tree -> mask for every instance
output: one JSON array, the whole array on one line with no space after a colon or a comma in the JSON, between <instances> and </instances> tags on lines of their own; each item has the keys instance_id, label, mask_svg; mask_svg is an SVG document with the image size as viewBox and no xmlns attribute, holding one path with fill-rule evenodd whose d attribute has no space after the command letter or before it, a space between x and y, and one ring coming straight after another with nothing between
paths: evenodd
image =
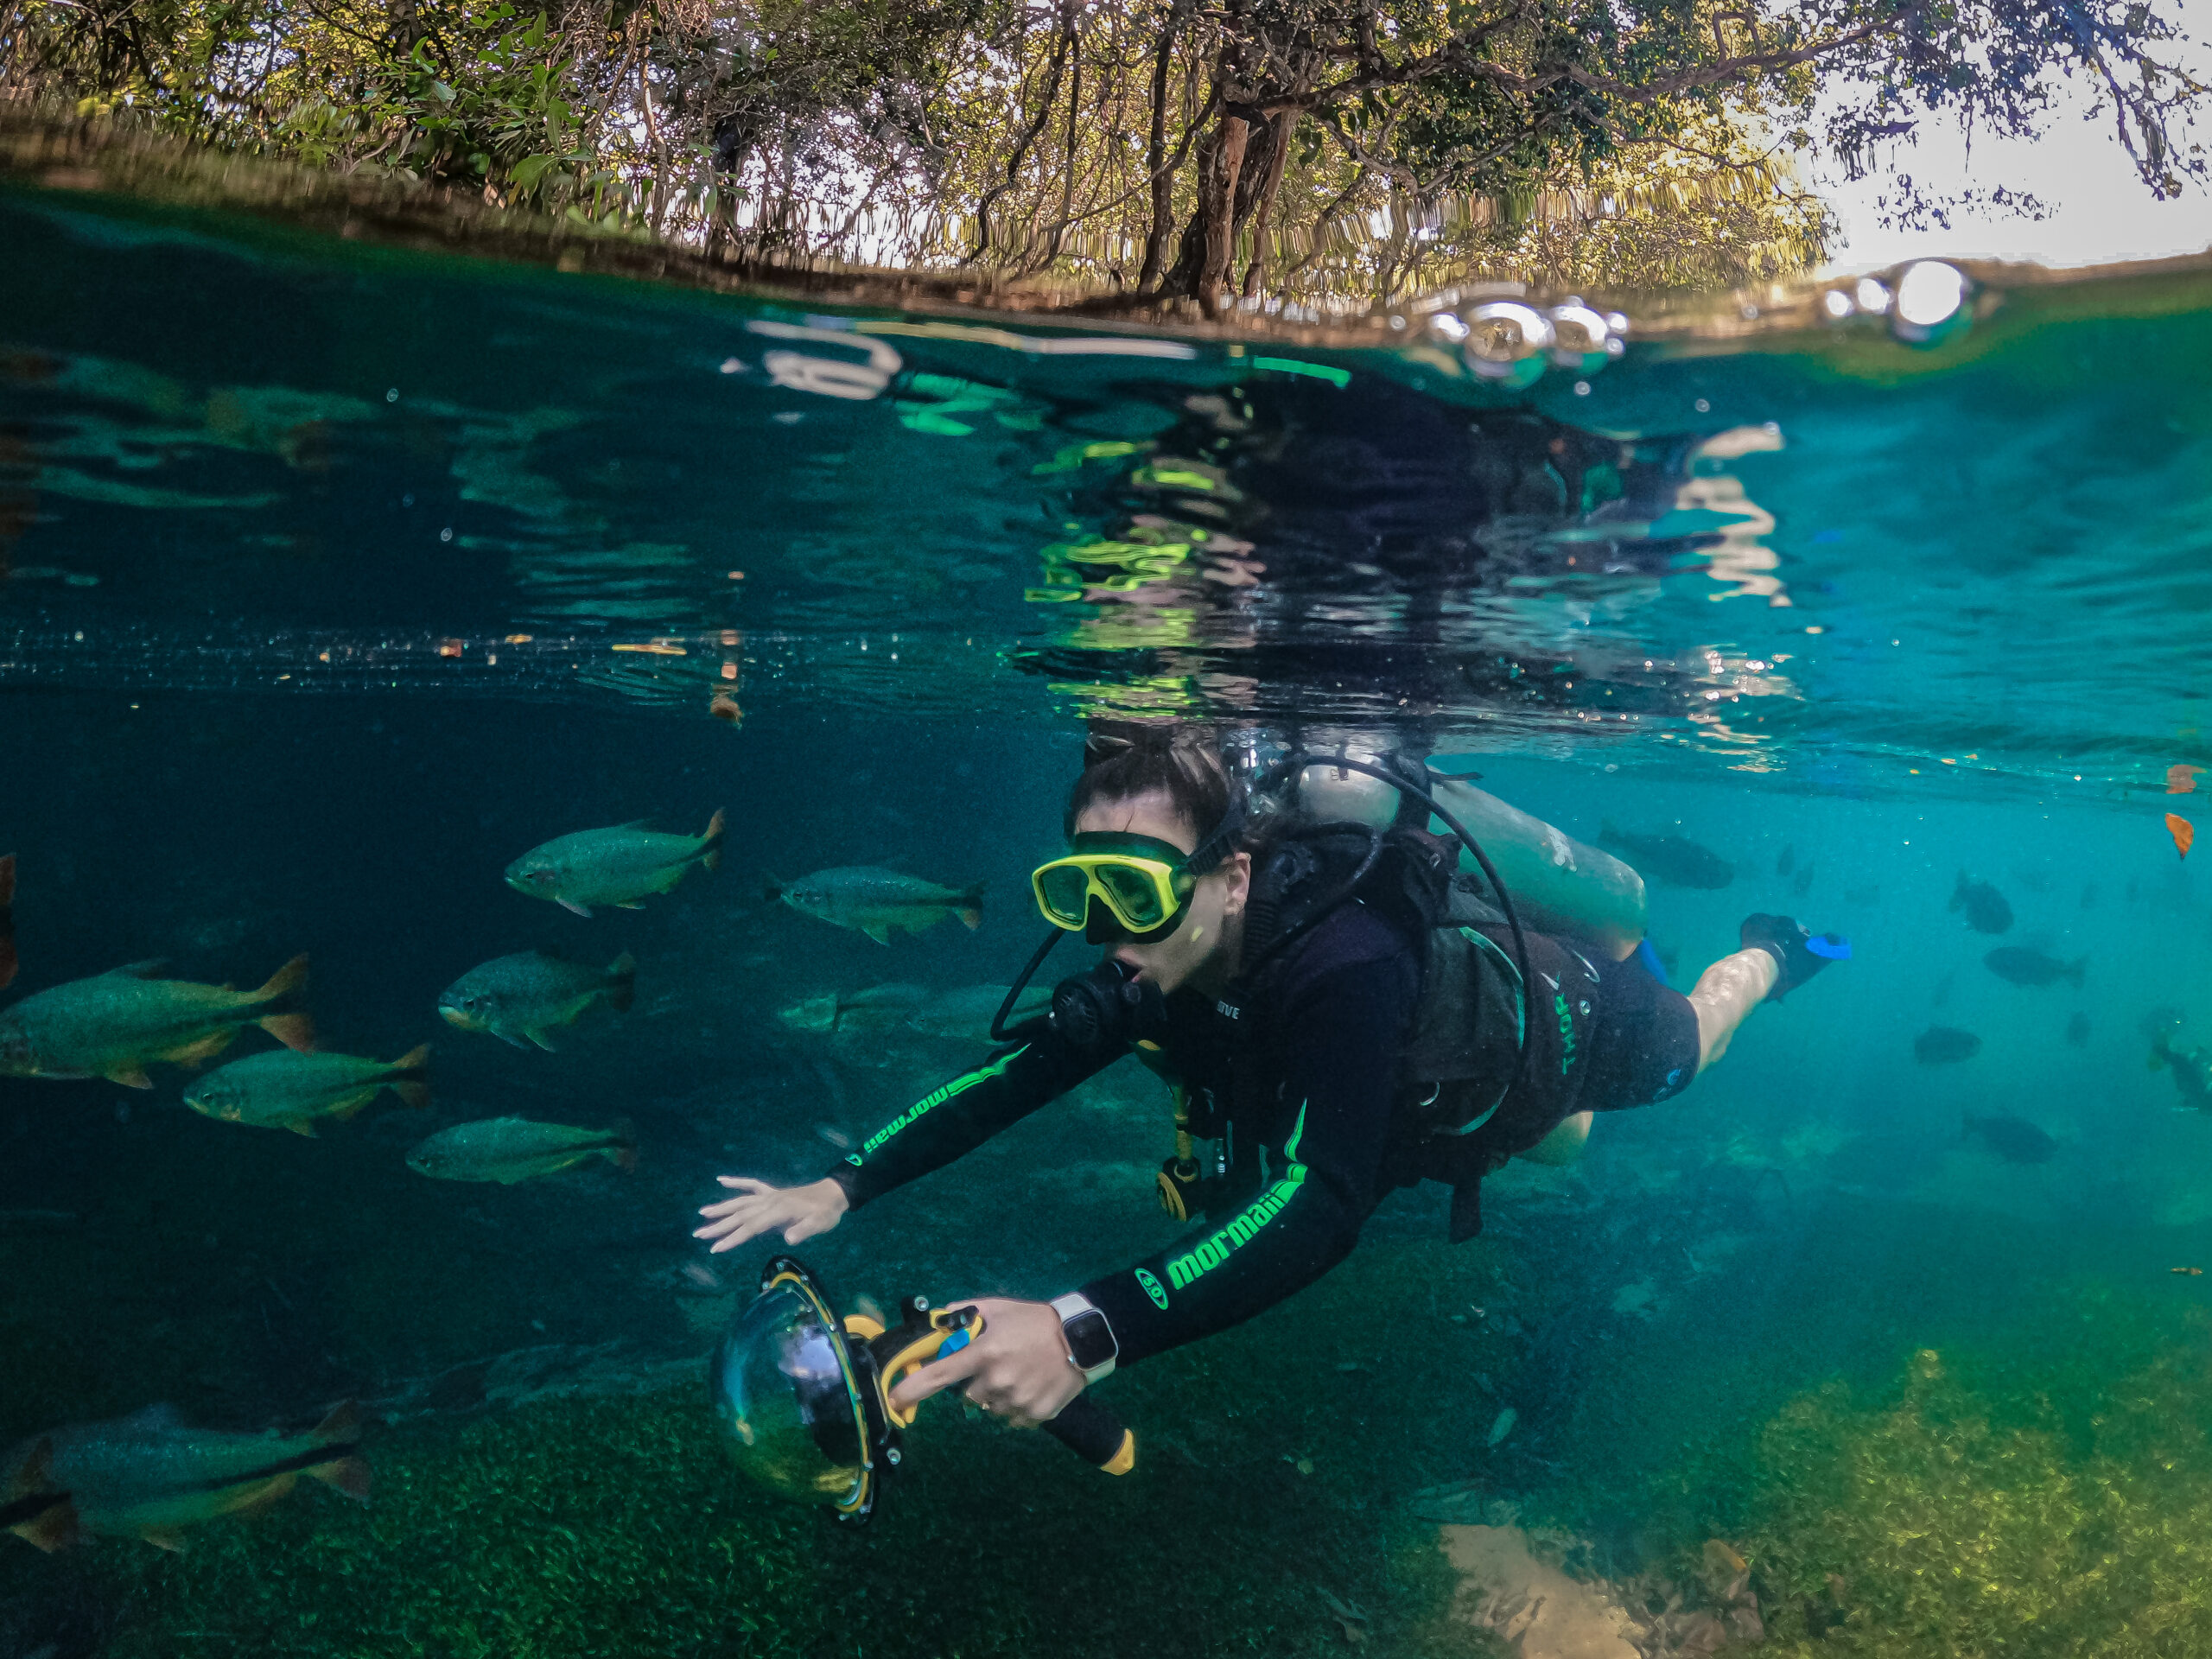
<instances>
[{"instance_id":1,"label":"tree","mask_svg":"<svg viewBox=\"0 0 2212 1659\"><path fill-rule=\"evenodd\" d=\"M1823 258L1831 225L1795 167L1818 154L1857 168L1927 121L2009 135L2034 134L2062 79L2087 83L2151 193L2167 197L2208 177L2192 124L2208 90L2183 67L2188 43L2159 0L563 0L526 15L507 0L0 0L0 95L130 109L200 142L277 151L328 165L383 167L762 260L827 259L974 271L995 282L1066 282L1154 305L1355 308L1465 277L1516 276L1573 286L1694 286L1784 277ZM1894 207L1905 218L1943 208L1903 179Z\"/></svg>"}]
</instances>

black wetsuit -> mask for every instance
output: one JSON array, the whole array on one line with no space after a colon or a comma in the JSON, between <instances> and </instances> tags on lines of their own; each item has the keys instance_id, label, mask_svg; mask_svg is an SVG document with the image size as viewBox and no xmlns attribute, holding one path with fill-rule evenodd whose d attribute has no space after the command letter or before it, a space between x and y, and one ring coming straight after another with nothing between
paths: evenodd
<instances>
[{"instance_id":1,"label":"black wetsuit","mask_svg":"<svg viewBox=\"0 0 2212 1659\"><path fill-rule=\"evenodd\" d=\"M1529 1001L1529 1052L1524 1079L1475 1133L1439 1136L1422 1122L1400 1062L1420 991L1416 952L1403 935L1355 901L1335 910L1287 950L1236 1010L1185 988L1169 995L1160 1068L1185 1088L1194 1134L1229 1143L1230 1176L1205 1222L1166 1250L1082 1287L1109 1319L1126 1364L1243 1321L1312 1282L1351 1251L1367 1217L1390 1188L1432 1177L1472 1191L1483 1171L1537 1142L1573 1112L1638 1105L1677 1092L1694 1073L1699 1047L1689 1003L1634 964L1592 963L1555 938L1527 937L1536 993ZM874 1135L832 1173L854 1206L944 1166L1121 1057L1079 1053L1048 1031L929 1094Z\"/></svg>"}]
</instances>

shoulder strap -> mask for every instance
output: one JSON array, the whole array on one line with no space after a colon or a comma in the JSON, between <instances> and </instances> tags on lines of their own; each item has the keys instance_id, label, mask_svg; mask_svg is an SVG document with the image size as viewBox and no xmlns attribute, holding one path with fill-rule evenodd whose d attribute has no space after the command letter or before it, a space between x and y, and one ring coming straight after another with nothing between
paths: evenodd
<instances>
[{"instance_id":1,"label":"shoulder strap","mask_svg":"<svg viewBox=\"0 0 2212 1659\"><path fill-rule=\"evenodd\" d=\"M1511 955L1474 927L1458 925L1433 930L1421 995L1402 1065L1402 1076L1413 1086L1440 1101L1448 1092L1439 1086L1477 1078L1509 1079L1526 1026L1526 993ZM1433 1126L1438 1133L1465 1135L1486 1123L1502 1103L1508 1085L1501 1081L1496 1096L1474 1104L1471 1116Z\"/></svg>"}]
</instances>

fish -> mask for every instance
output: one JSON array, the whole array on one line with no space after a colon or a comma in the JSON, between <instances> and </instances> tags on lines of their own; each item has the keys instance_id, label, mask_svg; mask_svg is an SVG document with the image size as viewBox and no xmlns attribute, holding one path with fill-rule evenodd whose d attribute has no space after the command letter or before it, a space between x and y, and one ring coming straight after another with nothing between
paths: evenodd
<instances>
[{"instance_id":1,"label":"fish","mask_svg":"<svg viewBox=\"0 0 2212 1659\"><path fill-rule=\"evenodd\" d=\"M406 1162L417 1173L434 1179L508 1185L553 1174L596 1158L604 1158L627 1172L637 1166L634 1128L626 1118L602 1131L538 1122L512 1116L454 1125L423 1140L410 1151Z\"/></svg>"},{"instance_id":2,"label":"fish","mask_svg":"<svg viewBox=\"0 0 2212 1659\"><path fill-rule=\"evenodd\" d=\"M286 1129L313 1137L317 1119L348 1120L365 1108L383 1089L389 1087L410 1108L427 1109L431 1096L424 1078L430 1049L423 1044L391 1063L331 1052L300 1053L283 1048L249 1056L223 1065L193 1084L184 1094L185 1105L218 1121Z\"/></svg>"},{"instance_id":3,"label":"fish","mask_svg":"<svg viewBox=\"0 0 2212 1659\"><path fill-rule=\"evenodd\" d=\"M1777 861L1775 872L1777 876L1789 875L1795 867L1795 854L1794 844L1786 844Z\"/></svg>"},{"instance_id":4,"label":"fish","mask_svg":"<svg viewBox=\"0 0 2212 1659\"><path fill-rule=\"evenodd\" d=\"M1924 1065L1959 1062L1971 1058L1980 1051L1983 1043L1978 1036L1961 1029L1939 1026L1931 1027L1915 1039L1914 1046L1915 1058Z\"/></svg>"},{"instance_id":5,"label":"fish","mask_svg":"<svg viewBox=\"0 0 2212 1659\"><path fill-rule=\"evenodd\" d=\"M2006 1116L1979 1117L1969 1115L1964 1118L1964 1133L1980 1135L1993 1152L2006 1161L2017 1163L2039 1163L2050 1160L2056 1149L2057 1142L2042 1129L2020 1119Z\"/></svg>"},{"instance_id":6,"label":"fish","mask_svg":"<svg viewBox=\"0 0 2212 1659\"><path fill-rule=\"evenodd\" d=\"M1974 931L1995 935L2007 931L2013 924L2013 913L2008 902L1996 888L1987 882L1971 880L1965 871L1961 870L1948 909L1954 913L1964 910L1967 925Z\"/></svg>"},{"instance_id":7,"label":"fish","mask_svg":"<svg viewBox=\"0 0 2212 1659\"><path fill-rule=\"evenodd\" d=\"M982 882L956 889L880 867L842 867L820 871L786 884L770 880L766 893L804 913L839 926L855 929L887 946L894 930L917 933L954 914L971 931L982 923Z\"/></svg>"},{"instance_id":8,"label":"fish","mask_svg":"<svg viewBox=\"0 0 2212 1659\"><path fill-rule=\"evenodd\" d=\"M486 962L467 972L442 995L437 1009L443 1020L461 1030L490 1033L519 1048L532 1043L550 1052L548 1029L569 1025L595 1001L603 999L616 1013L627 1012L634 999L635 963L626 951L602 970L571 962L550 950L520 952Z\"/></svg>"},{"instance_id":9,"label":"fish","mask_svg":"<svg viewBox=\"0 0 2212 1659\"><path fill-rule=\"evenodd\" d=\"M103 1077L124 1086L152 1088L146 1067L156 1060L194 1068L226 1049L243 1026L257 1025L289 1048L304 1052L314 1048L314 1027L307 1014L276 1007L298 994L306 983L308 958L303 954L289 961L255 991L155 977L162 963L138 963L35 993L0 1013L0 1075L56 1078Z\"/></svg>"},{"instance_id":10,"label":"fish","mask_svg":"<svg viewBox=\"0 0 2212 1659\"><path fill-rule=\"evenodd\" d=\"M2086 1046L2090 1033L2090 1022L2085 1012L2077 1011L2070 1018L2065 1033L2067 1042L2075 1046Z\"/></svg>"},{"instance_id":11,"label":"fish","mask_svg":"<svg viewBox=\"0 0 2212 1659\"><path fill-rule=\"evenodd\" d=\"M2184 1105L2201 1110L2212 1110L2212 1055L2201 1048L2176 1050L2164 1032L2154 1037L2148 1063L2150 1070L2170 1069Z\"/></svg>"},{"instance_id":12,"label":"fish","mask_svg":"<svg viewBox=\"0 0 2212 1659\"><path fill-rule=\"evenodd\" d=\"M1985 955L1984 963L1999 976L2018 986L2044 987L2063 978L2080 987L2083 982L2087 959L2085 956L2069 964L2037 950L2018 946L1999 948Z\"/></svg>"},{"instance_id":13,"label":"fish","mask_svg":"<svg viewBox=\"0 0 2212 1659\"><path fill-rule=\"evenodd\" d=\"M1863 887L1846 889L1843 895L1846 902L1857 906L1872 906L1878 903L1880 890L1878 884Z\"/></svg>"},{"instance_id":14,"label":"fish","mask_svg":"<svg viewBox=\"0 0 2212 1659\"><path fill-rule=\"evenodd\" d=\"M886 1029L902 1025L912 1013L926 1002L932 993L920 984L886 983L846 995L827 992L806 998L778 1012L777 1020L791 1029L815 1033L825 1033Z\"/></svg>"},{"instance_id":15,"label":"fish","mask_svg":"<svg viewBox=\"0 0 2212 1659\"><path fill-rule=\"evenodd\" d=\"M2196 776L2207 769L2202 766L2183 763L2170 766L2166 774L2165 792L2169 794L2183 794L2196 791Z\"/></svg>"},{"instance_id":16,"label":"fish","mask_svg":"<svg viewBox=\"0 0 2212 1659\"><path fill-rule=\"evenodd\" d=\"M1007 998L1007 986L981 984L938 992L909 1015L906 1024L925 1035L949 1040L988 1042L992 1023ZM1027 986L1008 1015L1008 1024L1045 1014L1051 1007L1052 987Z\"/></svg>"},{"instance_id":17,"label":"fish","mask_svg":"<svg viewBox=\"0 0 2212 1659\"><path fill-rule=\"evenodd\" d=\"M2170 813L2164 815L2165 824L2181 858L2185 859L2193 844L2194 829L2190 822L2177 814Z\"/></svg>"},{"instance_id":18,"label":"fish","mask_svg":"<svg viewBox=\"0 0 2212 1659\"><path fill-rule=\"evenodd\" d=\"M1808 891L1815 879L1815 866L1810 861L1799 872L1792 885L1792 892L1802 896Z\"/></svg>"},{"instance_id":19,"label":"fish","mask_svg":"<svg viewBox=\"0 0 2212 1659\"><path fill-rule=\"evenodd\" d=\"M2172 1267L2169 1270L2171 1274L2191 1276L2202 1276L2204 1270L2201 1266Z\"/></svg>"},{"instance_id":20,"label":"fish","mask_svg":"<svg viewBox=\"0 0 2212 1659\"><path fill-rule=\"evenodd\" d=\"M0 1482L0 1531L11 1532L48 1552L77 1542L81 1532L70 1494L54 1489L51 1474L52 1437L42 1435L21 1446L10 1459L7 1477Z\"/></svg>"},{"instance_id":21,"label":"fish","mask_svg":"<svg viewBox=\"0 0 2212 1659\"><path fill-rule=\"evenodd\" d=\"M643 820L614 827L576 832L550 841L516 858L504 872L507 885L528 895L552 901L581 916L590 918L594 904L637 909L646 896L671 891L696 864L712 874L719 866L726 814L718 808L699 837L645 829Z\"/></svg>"},{"instance_id":22,"label":"fish","mask_svg":"<svg viewBox=\"0 0 2212 1659\"><path fill-rule=\"evenodd\" d=\"M257 1511L278 1501L306 1474L362 1503L369 1501L371 1471L360 1452L359 1409L346 1402L304 1434L230 1433L188 1427L168 1406L155 1406L121 1420L55 1429L14 1448L5 1459L0 1490L4 1490L35 1465L50 1487L67 1492L77 1529L94 1535L137 1537L166 1549L182 1549L181 1529L225 1516Z\"/></svg>"},{"instance_id":23,"label":"fish","mask_svg":"<svg viewBox=\"0 0 2212 1659\"><path fill-rule=\"evenodd\" d=\"M1707 849L1687 838L1668 835L1637 835L1620 831L1609 821L1602 821L1599 845L1626 854L1639 873L1669 886L1715 890L1727 886L1734 880L1734 866Z\"/></svg>"},{"instance_id":24,"label":"fish","mask_svg":"<svg viewBox=\"0 0 2212 1659\"><path fill-rule=\"evenodd\" d=\"M12 909L16 878L16 855L13 853L0 856L0 988L3 988L14 980L18 971L18 957L14 938Z\"/></svg>"}]
</instances>

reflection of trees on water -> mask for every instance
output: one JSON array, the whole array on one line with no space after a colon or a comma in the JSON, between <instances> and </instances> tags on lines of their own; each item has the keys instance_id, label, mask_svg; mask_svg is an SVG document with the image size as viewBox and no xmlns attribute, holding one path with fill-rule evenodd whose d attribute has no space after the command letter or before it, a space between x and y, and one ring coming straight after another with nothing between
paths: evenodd
<instances>
[{"instance_id":1,"label":"reflection of trees on water","mask_svg":"<svg viewBox=\"0 0 2212 1659\"><path fill-rule=\"evenodd\" d=\"M1021 659L1102 711L1228 707L1371 717L1484 712L1582 721L1696 711L1704 723L1738 696L1788 690L1770 664L1719 652L1656 658L1636 620L1661 599L1669 573L1702 565L1720 598L1755 595L1789 603L1764 538L1774 524L1722 467L1733 458L1780 447L1771 428L1624 439L1580 429L1529 409L1458 410L1368 378L1337 385L1274 378L1179 400L1182 418L1136 454L1108 454L1079 469L1069 492L1070 520L1103 527L1046 544L1031 601L1067 608L1066 631Z\"/></svg>"}]
</instances>

